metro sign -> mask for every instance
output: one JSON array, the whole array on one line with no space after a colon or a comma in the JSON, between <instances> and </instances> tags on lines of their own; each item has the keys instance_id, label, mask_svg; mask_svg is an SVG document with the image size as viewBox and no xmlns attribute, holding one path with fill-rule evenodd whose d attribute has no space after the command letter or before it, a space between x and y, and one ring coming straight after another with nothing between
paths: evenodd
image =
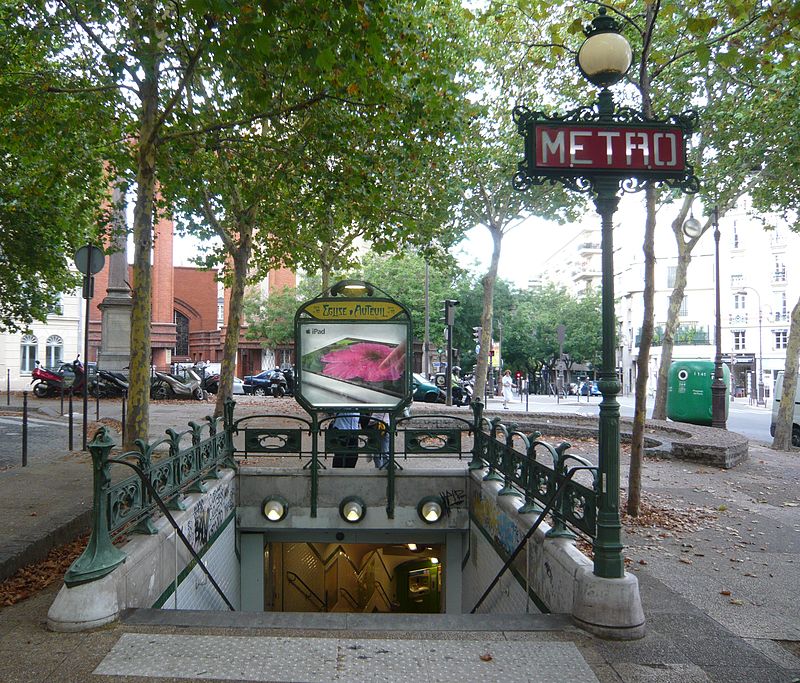
<instances>
[{"instance_id":1,"label":"metro sign","mask_svg":"<svg viewBox=\"0 0 800 683\"><path fill-rule=\"evenodd\" d=\"M535 184L560 182L572 190L582 192L593 191L599 182L618 181L623 192L633 192L654 184L665 185L691 194L700 190L700 183L686 157L689 139L699 121L695 111L672 115L663 120L646 117L640 112L626 107L601 116L599 107L581 107L562 116L551 116L518 104L512 112L519 133L524 139L524 160L519 163L512 183L516 190L523 191Z\"/></svg>"},{"instance_id":2,"label":"metro sign","mask_svg":"<svg viewBox=\"0 0 800 683\"><path fill-rule=\"evenodd\" d=\"M570 124L533 124L532 129L533 154L534 166L528 170L534 174L552 169L560 174L566 171L573 170L582 175L604 172L625 175L648 173L664 174L668 177L684 173L686 169L686 153L683 130L676 126L661 126L655 127Z\"/></svg>"}]
</instances>

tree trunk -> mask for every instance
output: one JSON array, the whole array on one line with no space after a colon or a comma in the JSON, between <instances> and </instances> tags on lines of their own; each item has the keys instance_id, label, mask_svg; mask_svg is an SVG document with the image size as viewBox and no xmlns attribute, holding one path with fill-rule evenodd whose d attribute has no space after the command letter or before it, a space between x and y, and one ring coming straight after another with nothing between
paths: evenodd
<instances>
[{"instance_id":1,"label":"tree trunk","mask_svg":"<svg viewBox=\"0 0 800 683\"><path fill-rule=\"evenodd\" d=\"M238 231L240 244L233 255L233 279L229 304L227 324L218 390L214 414L217 418L223 414L225 401L232 396L233 380L237 358L245 287L247 279L247 270L252 248L253 224L240 226Z\"/></svg>"},{"instance_id":2,"label":"tree trunk","mask_svg":"<svg viewBox=\"0 0 800 683\"><path fill-rule=\"evenodd\" d=\"M477 360L475 376L475 388L476 398L483 397L487 381L489 364L489 354L491 349L493 314L493 298L501 250L503 233L498 227L488 226L493 242L493 249L489 269L482 279L483 289L483 306L481 318L481 325L482 329L480 341L480 349Z\"/></svg>"},{"instance_id":3,"label":"tree trunk","mask_svg":"<svg viewBox=\"0 0 800 683\"><path fill-rule=\"evenodd\" d=\"M788 451L791 447L791 440L795 402L793 398L796 394L797 379L800 362L800 299L792 309L791 322L785 361L782 395L779 408L772 447L778 450Z\"/></svg>"},{"instance_id":4,"label":"tree trunk","mask_svg":"<svg viewBox=\"0 0 800 683\"><path fill-rule=\"evenodd\" d=\"M133 221L134 261L132 271L132 301L130 343L131 354L130 361L128 401L125 430L125 450L132 450L137 439L148 440L149 424L149 402L151 355L151 309L152 287L151 252L153 245L153 211L156 181L155 170L157 146L155 129L157 121L159 62L154 56L148 65L143 59L144 76L140 91L142 106L137 153L137 194Z\"/></svg>"},{"instance_id":5,"label":"tree trunk","mask_svg":"<svg viewBox=\"0 0 800 683\"><path fill-rule=\"evenodd\" d=\"M688 268L691 261L691 250L697 240L696 238L686 242L683 236L682 227L686 212L686 202L673 223L672 227L678 249L678 259L673 290L670 296L665 332L661 347L661 358L658 373L653 410L651 417L655 419L666 420L667 385L668 375L672 360L675 334L680 322L679 312L684 296L687 280Z\"/></svg>"},{"instance_id":6,"label":"tree trunk","mask_svg":"<svg viewBox=\"0 0 800 683\"><path fill-rule=\"evenodd\" d=\"M654 246L654 237L656 218L656 192L651 186L645 190L646 217L644 241L643 245L645 272L645 280L643 296L644 302L644 309L637 364L637 373L635 387L635 404L628 483L627 513L632 516L638 516L641 494L641 470L643 455L646 412L647 384L649 369L649 359L653 334L655 253Z\"/></svg>"}]
</instances>

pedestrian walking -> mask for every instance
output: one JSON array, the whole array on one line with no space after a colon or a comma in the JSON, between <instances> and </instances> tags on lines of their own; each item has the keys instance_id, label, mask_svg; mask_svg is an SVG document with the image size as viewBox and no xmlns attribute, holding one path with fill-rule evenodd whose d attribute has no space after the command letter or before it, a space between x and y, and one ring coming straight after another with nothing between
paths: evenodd
<instances>
[{"instance_id":1,"label":"pedestrian walking","mask_svg":"<svg viewBox=\"0 0 800 683\"><path fill-rule=\"evenodd\" d=\"M504 409L508 409L508 403L513 401L513 383L510 370L506 370L503 376L502 381L503 407Z\"/></svg>"},{"instance_id":2,"label":"pedestrian walking","mask_svg":"<svg viewBox=\"0 0 800 683\"><path fill-rule=\"evenodd\" d=\"M387 467L389 463L389 441L390 437L389 428L389 415L387 411L382 413L373 413L371 416L370 427L376 430L379 434L380 446L380 453L373 456L374 465L378 469L383 469Z\"/></svg>"},{"instance_id":3,"label":"pedestrian walking","mask_svg":"<svg viewBox=\"0 0 800 683\"><path fill-rule=\"evenodd\" d=\"M331 425L332 429L357 431L360 427L359 422L359 413L353 412L342 411L337 413ZM358 453L350 452L334 452L332 466L335 468L355 468L358 457ZM353 435L343 436L341 441L342 445L349 449L355 448L357 444L357 435Z\"/></svg>"}]
</instances>

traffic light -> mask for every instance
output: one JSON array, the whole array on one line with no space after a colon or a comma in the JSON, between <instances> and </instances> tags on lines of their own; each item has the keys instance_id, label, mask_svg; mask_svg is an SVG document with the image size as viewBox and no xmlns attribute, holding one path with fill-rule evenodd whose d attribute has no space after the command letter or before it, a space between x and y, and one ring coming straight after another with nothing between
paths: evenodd
<instances>
[{"instance_id":1,"label":"traffic light","mask_svg":"<svg viewBox=\"0 0 800 683\"><path fill-rule=\"evenodd\" d=\"M473 327L473 337L476 343L476 344L480 344L480 342L482 334L482 327L480 326L476 326L478 327Z\"/></svg>"},{"instance_id":2,"label":"traffic light","mask_svg":"<svg viewBox=\"0 0 800 683\"><path fill-rule=\"evenodd\" d=\"M459 301L457 300L448 299L443 302L443 316L442 320L446 325L450 326L454 325L455 310L455 306L459 306Z\"/></svg>"}]
</instances>

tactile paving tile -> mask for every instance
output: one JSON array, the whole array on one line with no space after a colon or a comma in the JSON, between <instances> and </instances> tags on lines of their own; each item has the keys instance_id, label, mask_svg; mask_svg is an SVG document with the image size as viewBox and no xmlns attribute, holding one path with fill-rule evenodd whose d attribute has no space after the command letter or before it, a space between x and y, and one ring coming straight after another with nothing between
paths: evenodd
<instances>
[{"instance_id":1,"label":"tactile paving tile","mask_svg":"<svg viewBox=\"0 0 800 683\"><path fill-rule=\"evenodd\" d=\"M455 640L387 640L286 637L259 637L141 634L129 633L122 636L94 672L99 675L109 675L217 680L269 681L276 683L390 683L410 681L445 683L526 681L530 683L593 683L597 679L574 644L561 642Z\"/></svg>"}]
</instances>

